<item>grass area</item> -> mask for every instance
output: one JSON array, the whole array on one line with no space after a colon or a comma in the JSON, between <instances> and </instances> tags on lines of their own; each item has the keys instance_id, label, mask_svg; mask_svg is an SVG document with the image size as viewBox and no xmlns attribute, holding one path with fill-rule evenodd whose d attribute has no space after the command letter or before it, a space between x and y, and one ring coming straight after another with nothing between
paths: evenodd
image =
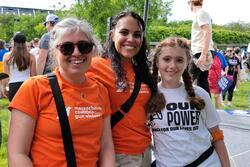
<instances>
[{"instance_id":1,"label":"grass area","mask_svg":"<svg viewBox=\"0 0 250 167\"><path fill-rule=\"evenodd\" d=\"M8 120L9 122L8 115L9 114L7 108L7 107L9 103L7 99L0 99L0 119L2 127L2 142L0 150L0 165L1 167L5 167L9 166L7 164L7 146L6 148L7 144L8 128Z\"/></svg>"},{"instance_id":2,"label":"grass area","mask_svg":"<svg viewBox=\"0 0 250 167\"><path fill-rule=\"evenodd\" d=\"M227 106L221 109L229 110L233 110L237 109L242 110L250 110L250 82L248 81L243 81L245 82L241 82L237 87L237 89L238 90L234 91L233 99L232 103L233 103L235 107L231 107Z\"/></svg>"},{"instance_id":3,"label":"grass area","mask_svg":"<svg viewBox=\"0 0 250 167\"><path fill-rule=\"evenodd\" d=\"M8 114L9 114L7 110L8 103L9 103L7 99L0 99L0 118L2 126L2 145L0 149L0 166L3 167L7 167L7 151L6 147L7 145L8 127ZM236 108L225 107L224 109L232 110L233 109L246 110L250 110L250 100L249 102L250 94L250 82L244 81L245 82L241 82L238 87L234 94L233 101L234 104Z\"/></svg>"}]
</instances>

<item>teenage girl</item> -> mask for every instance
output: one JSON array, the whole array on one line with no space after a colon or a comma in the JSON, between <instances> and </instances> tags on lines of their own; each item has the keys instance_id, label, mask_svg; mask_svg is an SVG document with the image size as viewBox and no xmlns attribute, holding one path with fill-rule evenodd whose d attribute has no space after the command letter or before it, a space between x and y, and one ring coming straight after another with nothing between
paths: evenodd
<instances>
[{"instance_id":1,"label":"teenage girl","mask_svg":"<svg viewBox=\"0 0 250 167\"><path fill-rule=\"evenodd\" d=\"M212 104L209 94L203 89L197 86L193 86L191 78L188 72L188 66L191 58L190 49L185 39L174 37L166 39L159 43L154 54L153 68L153 72L155 80L158 79L158 71L160 74L161 81L158 85L159 90L165 98L165 103L163 106L162 110L156 110L155 107L157 99L152 98L148 106L149 118L149 124L153 134L154 144L153 148L157 167L190 166L203 166L201 167L214 166L218 167L222 166L226 167L230 166L227 151L223 139L223 134L218 125L220 120L218 114ZM203 153L205 154L200 163L196 161Z\"/></svg>"}]
</instances>

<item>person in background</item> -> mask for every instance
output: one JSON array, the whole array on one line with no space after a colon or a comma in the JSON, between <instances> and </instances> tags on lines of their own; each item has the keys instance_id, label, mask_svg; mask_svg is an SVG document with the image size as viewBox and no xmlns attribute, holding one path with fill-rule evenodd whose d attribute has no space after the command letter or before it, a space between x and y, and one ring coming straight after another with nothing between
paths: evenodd
<instances>
[{"instance_id":1,"label":"person in background","mask_svg":"<svg viewBox=\"0 0 250 167\"><path fill-rule=\"evenodd\" d=\"M187 165L192 166L204 166L229 167L230 165L228 154L223 139L223 132L219 127L219 116L213 105L209 95L205 90L198 86L192 85L191 77L188 71L188 68L191 57L190 49L186 40L187 39L176 37L169 37L162 41L158 44L154 55L153 66L154 77L157 82L158 78L158 74L160 74L161 81L158 85L159 90L165 98L165 102L162 104L158 103L158 98L152 98L148 106L149 120L148 124L151 129L153 136L153 149L156 160L155 163L157 167L175 166L182 167ZM163 106L160 110L154 108L155 104ZM203 153L205 154L198 164L197 160Z\"/></svg>"},{"instance_id":2,"label":"person in background","mask_svg":"<svg viewBox=\"0 0 250 167\"><path fill-rule=\"evenodd\" d=\"M5 45L5 41L1 39L0 40L0 72L4 71L3 70L3 57L5 53L9 52L10 51L6 49Z\"/></svg>"},{"instance_id":3,"label":"person in background","mask_svg":"<svg viewBox=\"0 0 250 167\"><path fill-rule=\"evenodd\" d=\"M26 47L27 45L28 52L30 52L30 50L34 48L33 45L32 41L28 42L26 42Z\"/></svg>"},{"instance_id":4,"label":"person in background","mask_svg":"<svg viewBox=\"0 0 250 167\"><path fill-rule=\"evenodd\" d=\"M239 59L240 65L239 63L240 67L239 76L237 79L237 82L235 87L235 91L236 91L240 83L242 77L241 76L242 72L241 74L241 71L243 69L242 64L242 60L241 53L242 53L240 48L239 47L235 47L234 50L234 52L235 56Z\"/></svg>"},{"instance_id":5,"label":"person in background","mask_svg":"<svg viewBox=\"0 0 250 167\"><path fill-rule=\"evenodd\" d=\"M56 25L51 33L51 49L57 66L54 72L58 81L67 113L71 131L77 166L97 167L97 160L99 167L115 167L114 151L110 126L110 106L108 93L105 87L101 84L85 75L90 65L92 57L95 54L97 42L93 36L91 27L88 23L73 18L69 18L63 20ZM21 167L40 166L63 167L67 166L62 137L60 124L58 120L57 109L50 86L49 81L46 75L40 75L31 78L24 82L22 86L10 104L9 109L11 113L10 129L8 139L8 158L9 166L13 167L17 166Z\"/></svg>"},{"instance_id":6,"label":"person in background","mask_svg":"<svg viewBox=\"0 0 250 167\"><path fill-rule=\"evenodd\" d=\"M246 76L246 80L249 81L250 81L250 63L248 61L247 55L244 55L242 60L243 62L243 68L245 72ZM250 57L249 58L250 60Z\"/></svg>"},{"instance_id":7,"label":"person in background","mask_svg":"<svg viewBox=\"0 0 250 167\"><path fill-rule=\"evenodd\" d=\"M225 57L227 62L229 66L228 70L226 74L232 76L233 80L233 82L230 87L229 87L227 91L225 91L222 95L223 101L223 105L225 105L224 101L225 101L227 95L228 106L234 107L234 105L232 103L234 91L237 81L239 77L240 69L240 62L236 55L235 56L234 51L232 47L228 47L226 51L226 57Z\"/></svg>"},{"instance_id":8,"label":"person in background","mask_svg":"<svg viewBox=\"0 0 250 167\"><path fill-rule=\"evenodd\" d=\"M221 90L219 88L217 83L219 79L222 75L223 73L227 73L228 69L228 64L224 56L219 51L218 53L216 46L215 48L215 54L213 63L209 71L208 79L209 83L209 88L211 93L213 93L215 101L215 108L218 109L219 109L222 99L221 94Z\"/></svg>"},{"instance_id":9,"label":"person in background","mask_svg":"<svg viewBox=\"0 0 250 167\"><path fill-rule=\"evenodd\" d=\"M20 87L23 83L26 80L31 76L35 76L36 74L36 62L34 57L28 51L28 49L26 43L26 36L21 32L16 32L13 37L13 50L8 53L4 55L3 63L4 65L4 72L8 74L9 78L4 80L4 87L6 87L8 82L9 87L8 96L9 101L11 101Z\"/></svg>"},{"instance_id":10,"label":"person in background","mask_svg":"<svg viewBox=\"0 0 250 167\"><path fill-rule=\"evenodd\" d=\"M0 72L3 72L3 57L5 53L10 52L6 49L5 45L5 41L1 39L0 40ZM0 80L0 98L5 97L6 97L5 90L2 80Z\"/></svg>"},{"instance_id":11,"label":"person in background","mask_svg":"<svg viewBox=\"0 0 250 167\"><path fill-rule=\"evenodd\" d=\"M212 27L211 18L209 14L205 11L202 8L203 4L203 0L189 0L188 2L190 6L191 10L195 15L193 19L191 37L191 48L193 56L192 57L192 61L190 67L190 71L193 81L197 81L197 85L201 87L207 91L210 95L210 92L208 80L208 70L209 70L212 63L213 55L214 51L212 37Z\"/></svg>"},{"instance_id":12,"label":"person in background","mask_svg":"<svg viewBox=\"0 0 250 167\"><path fill-rule=\"evenodd\" d=\"M46 28L48 32L43 35L40 40L39 47L39 54L37 60L37 65L36 70L38 75L45 74L51 72L51 63L49 53L49 47L50 33L53 29L55 25L59 22L59 17L53 14L49 14L48 16L47 14L46 20L43 24Z\"/></svg>"},{"instance_id":13,"label":"person in background","mask_svg":"<svg viewBox=\"0 0 250 167\"><path fill-rule=\"evenodd\" d=\"M39 46L38 48L39 44L39 38L34 38L32 41L33 47L30 51L30 52L35 58L37 60L39 53Z\"/></svg>"},{"instance_id":14,"label":"person in background","mask_svg":"<svg viewBox=\"0 0 250 167\"><path fill-rule=\"evenodd\" d=\"M143 19L136 13L129 11L121 11L119 14L112 18L111 29L109 33L109 39L102 57L96 57L93 61L90 69L87 74L91 77L95 78L106 86L108 90L112 109L112 116L117 112L119 112L125 116L112 128L112 132L116 155L116 167L146 167L150 166L150 155L149 146L151 142L151 136L146 124L146 108L148 100L153 96L157 96L157 85L152 82L152 75L150 74L147 56L147 48L146 41L143 35L145 28ZM132 106L126 115L120 109L121 105L130 97L135 85L134 84L136 78L142 82L139 92Z\"/></svg>"}]
</instances>

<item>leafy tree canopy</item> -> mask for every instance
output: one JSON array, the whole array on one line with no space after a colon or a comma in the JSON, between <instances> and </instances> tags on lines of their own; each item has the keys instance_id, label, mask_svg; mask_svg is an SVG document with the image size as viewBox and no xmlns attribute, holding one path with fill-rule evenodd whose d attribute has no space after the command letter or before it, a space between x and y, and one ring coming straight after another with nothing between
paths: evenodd
<instances>
[{"instance_id":1,"label":"leafy tree canopy","mask_svg":"<svg viewBox=\"0 0 250 167\"><path fill-rule=\"evenodd\" d=\"M76 17L85 20L91 24L97 37L103 42L104 42L107 36L107 19L123 10L129 10L134 11L143 17L144 7L145 0L77 0L77 3L68 10L63 10L64 5L60 3L63 7L57 8L55 7L57 15L62 19L66 17ZM149 6L147 26L147 37L149 42L156 42L165 38L171 35L176 35L188 38L190 38L192 21L182 21L168 22L168 18L171 14L171 11L173 0L149 0ZM29 41L36 37L40 38L46 31L45 27L42 24L47 14L40 13L36 13L36 16L31 16L27 15L17 16L9 14L5 15L0 15L0 39L3 39L8 42L16 31L21 31L25 33ZM250 23L238 22L234 22L226 25L213 25L213 38L215 42L219 44L234 43L249 43L250 39Z\"/></svg>"}]
</instances>

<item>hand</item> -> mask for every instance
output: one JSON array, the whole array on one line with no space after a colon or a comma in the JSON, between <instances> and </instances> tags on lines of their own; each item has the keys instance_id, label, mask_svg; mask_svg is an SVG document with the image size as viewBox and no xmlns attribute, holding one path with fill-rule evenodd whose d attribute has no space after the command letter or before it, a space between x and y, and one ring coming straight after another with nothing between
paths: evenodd
<instances>
[{"instance_id":1,"label":"hand","mask_svg":"<svg viewBox=\"0 0 250 167\"><path fill-rule=\"evenodd\" d=\"M198 60L197 61L197 66L204 66L206 63L206 59L207 55L201 54Z\"/></svg>"},{"instance_id":2,"label":"hand","mask_svg":"<svg viewBox=\"0 0 250 167\"><path fill-rule=\"evenodd\" d=\"M209 70L213 62L213 59L211 53L210 55L210 51L209 53L205 55L203 54L201 54L201 55L197 61L196 64L196 66L200 68L201 71L205 71Z\"/></svg>"},{"instance_id":3,"label":"hand","mask_svg":"<svg viewBox=\"0 0 250 167\"><path fill-rule=\"evenodd\" d=\"M226 72L222 70L221 71L221 76L226 75Z\"/></svg>"}]
</instances>

